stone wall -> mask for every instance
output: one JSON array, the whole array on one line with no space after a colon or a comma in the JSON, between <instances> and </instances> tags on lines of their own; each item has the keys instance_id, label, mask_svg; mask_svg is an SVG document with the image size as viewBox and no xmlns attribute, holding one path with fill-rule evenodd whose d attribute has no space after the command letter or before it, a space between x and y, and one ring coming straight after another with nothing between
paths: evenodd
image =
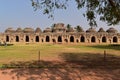
<instances>
[{"instance_id":1,"label":"stone wall","mask_svg":"<svg viewBox=\"0 0 120 80\"><path fill-rule=\"evenodd\" d=\"M108 32L102 33L98 32L94 33L78 32L61 33L53 33L47 32L49 33L38 33L40 34L34 33L1 33L0 36L0 42L15 43L22 43L20 42L25 43L110 43L108 44L113 43L120 43L120 34L118 33L106 33Z\"/></svg>"},{"instance_id":2,"label":"stone wall","mask_svg":"<svg viewBox=\"0 0 120 80\"><path fill-rule=\"evenodd\" d=\"M116 29L112 28L110 28L106 31L105 32L103 28L101 28L97 31L93 28L89 28L89 29L85 31L80 27L79 28L80 30L75 29L71 27L71 28L67 29L69 28L65 27L63 23L57 23L59 24L55 24L52 28L47 28L42 32L43 31L39 28L35 28L37 29L35 30L31 28L24 28L23 30L20 28L19 28L16 30L15 30L11 28L6 29L4 33L0 33L0 42L3 43L7 42L8 43L14 43L12 44L19 43L64 43L62 44L69 43L88 43L103 44L101 43L114 44L112 43L119 44L120 42L120 34Z\"/></svg>"}]
</instances>

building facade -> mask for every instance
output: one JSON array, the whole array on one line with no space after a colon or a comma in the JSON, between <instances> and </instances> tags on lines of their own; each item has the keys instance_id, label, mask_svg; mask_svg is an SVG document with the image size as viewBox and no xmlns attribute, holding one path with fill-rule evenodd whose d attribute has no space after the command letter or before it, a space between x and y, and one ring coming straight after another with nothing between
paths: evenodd
<instances>
[{"instance_id":1,"label":"building facade","mask_svg":"<svg viewBox=\"0 0 120 80\"><path fill-rule=\"evenodd\" d=\"M91 43L100 44L104 43L111 44L119 44L120 42L120 33L118 33L118 31L113 28L110 28L106 31L103 30L103 28L101 28L97 31L93 28L89 28L89 29L85 31L80 27L80 29L79 30L75 29L74 30L71 26L70 28L65 27L63 23L57 23L59 24L55 24L52 28L47 28L43 31L42 32L40 28L36 28L36 30L35 30L31 28L27 28L21 29L22 28L17 28L17 30L14 30L11 28L6 29L4 33L0 33L0 42L3 43L4 43L4 42L13 44L20 43L63 43L61 44L68 43L78 43L76 44L83 43Z\"/></svg>"}]
</instances>

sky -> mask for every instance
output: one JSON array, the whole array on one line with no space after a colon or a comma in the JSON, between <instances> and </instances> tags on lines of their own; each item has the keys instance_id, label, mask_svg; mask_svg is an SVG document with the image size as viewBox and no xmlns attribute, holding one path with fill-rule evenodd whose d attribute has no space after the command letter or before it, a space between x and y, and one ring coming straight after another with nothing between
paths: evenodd
<instances>
[{"instance_id":1,"label":"sky","mask_svg":"<svg viewBox=\"0 0 120 80\"><path fill-rule=\"evenodd\" d=\"M4 32L4 30L10 27L15 29L19 27L23 28L24 29L26 27L30 27L36 29L34 28L40 27L43 31L46 28L51 26L52 24L57 23L64 23L65 25L69 24L73 27L77 26L78 25L82 26L84 30L86 30L91 27L89 26L86 18L84 16L83 18L83 13L85 10L86 9L77 10L76 6L75 4L77 3L71 2L74 0L71 0L70 4L67 9L68 10L56 10L54 14L54 20L50 18L48 18L48 15L44 15L40 10L34 11L33 7L31 5L31 1L29 0L1 0L0 3L0 32ZM119 25L115 26L106 26L108 25L104 22L99 21L99 19L97 19L98 28L97 26L96 29L97 30L101 27L102 27L106 30L111 27L115 27L120 33L120 30Z\"/></svg>"}]
</instances>

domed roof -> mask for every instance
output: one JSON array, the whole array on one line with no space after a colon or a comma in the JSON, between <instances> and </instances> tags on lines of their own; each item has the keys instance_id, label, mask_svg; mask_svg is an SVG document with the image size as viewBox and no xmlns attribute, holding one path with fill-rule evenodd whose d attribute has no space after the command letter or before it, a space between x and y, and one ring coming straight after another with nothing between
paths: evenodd
<instances>
[{"instance_id":1,"label":"domed roof","mask_svg":"<svg viewBox=\"0 0 120 80\"><path fill-rule=\"evenodd\" d=\"M96 32L96 30L95 29L91 27L91 29L90 27L87 31L86 29L86 32Z\"/></svg>"},{"instance_id":2,"label":"domed roof","mask_svg":"<svg viewBox=\"0 0 120 80\"><path fill-rule=\"evenodd\" d=\"M28 28L24 28L24 32L26 33L30 33L34 32L34 29L30 28L26 27Z\"/></svg>"},{"instance_id":3,"label":"domed roof","mask_svg":"<svg viewBox=\"0 0 120 80\"><path fill-rule=\"evenodd\" d=\"M35 32L38 33L42 32L42 31L39 27L37 28L36 28Z\"/></svg>"},{"instance_id":4,"label":"domed roof","mask_svg":"<svg viewBox=\"0 0 120 80\"><path fill-rule=\"evenodd\" d=\"M100 32L105 32L103 28L101 28L97 31Z\"/></svg>"},{"instance_id":5,"label":"domed roof","mask_svg":"<svg viewBox=\"0 0 120 80\"><path fill-rule=\"evenodd\" d=\"M115 29L111 27L112 28L110 28L105 32L111 33L115 33L119 32Z\"/></svg>"},{"instance_id":6,"label":"domed roof","mask_svg":"<svg viewBox=\"0 0 120 80\"><path fill-rule=\"evenodd\" d=\"M51 28L47 28L42 32L52 32Z\"/></svg>"},{"instance_id":7,"label":"domed roof","mask_svg":"<svg viewBox=\"0 0 120 80\"><path fill-rule=\"evenodd\" d=\"M22 32L24 31L20 28L17 28L16 32Z\"/></svg>"},{"instance_id":8,"label":"domed roof","mask_svg":"<svg viewBox=\"0 0 120 80\"><path fill-rule=\"evenodd\" d=\"M59 24L54 24L56 25L52 28L55 30L62 29L67 29L65 28L63 23L57 23Z\"/></svg>"},{"instance_id":9,"label":"domed roof","mask_svg":"<svg viewBox=\"0 0 120 80\"><path fill-rule=\"evenodd\" d=\"M16 31L12 28L8 28L5 30L6 34L8 32L14 32Z\"/></svg>"}]
</instances>

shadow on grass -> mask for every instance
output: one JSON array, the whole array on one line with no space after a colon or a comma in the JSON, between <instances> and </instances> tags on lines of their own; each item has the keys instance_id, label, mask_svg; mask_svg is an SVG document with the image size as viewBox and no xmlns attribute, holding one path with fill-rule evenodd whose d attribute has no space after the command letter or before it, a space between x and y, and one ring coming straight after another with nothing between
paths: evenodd
<instances>
[{"instance_id":1,"label":"shadow on grass","mask_svg":"<svg viewBox=\"0 0 120 80\"><path fill-rule=\"evenodd\" d=\"M103 55L98 53L94 54L90 53L63 53L58 56L64 61L45 61L41 60L40 62L36 61L20 62L12 62L9 64L3 64L3 70L2 74L3 74L7 75L5 74L16 75L12 77L13 79L20 80L20 78L27 76L29 76L24 80L97 80L96 77L99 78L101 78L101 80L118 80L120 79L119 75L120 77L120 57L118 56L111 55L107 55L106 59L104 61L104 57ZM11 69L10 72L7 72L6 69L10 69L9 68ZM87 78L88 77L90 78Z\"/></svg>"},{"instance_id":2,"label":"shadow on grass","mask_svg":"<svg viewBox=\"0 0 120 80\"><path fill-rule=\"evenodd\" d=\"M63 53L59 55L59 59L60 57L61 61L42 61L44 60L38 61L25 61L27 62L22 61L12 62L8 64L3 64L1 68L70 68L68 67L75 68L80 68L85 69L83 68L88 69L96 68L100 69L98 68L113 69L120 69L120 56L110 55L112 54L106 54L106 56L102 55L104 54L96 53L92 54L94 53Z\"/></svg>"},{"instance_id":3,"label":"shadow on grass","mask_svg":"<svg viewBox=\"0 0 120 80\"><path fill-rule=\"evenodd\" d=\"M103 49L111 49L116 50L120 50L120 44L110 44L108 45L98 45L88 46L90 47Z\"/></svg>"},{"instance_id":4,"label":"shadow on grass","mask_svg":"<svg viewBox=\"0 0 120 80\"><path fill-rule=\"evenodd\" d=\"M94 68L98 69L102 69L100 68L105 69L120 69L120 56L110 55L111 54L106 54L106 56L102 55L104 54L97 53L91 54L93 53L64 53L60 55L63 60L65 60L65 62L69 63L78 64L76 66L80 65L78 66L82 68L82 69L86 68L84 69L91 69L93 68L96 69Z\"/></svg>"}]
</instances>

